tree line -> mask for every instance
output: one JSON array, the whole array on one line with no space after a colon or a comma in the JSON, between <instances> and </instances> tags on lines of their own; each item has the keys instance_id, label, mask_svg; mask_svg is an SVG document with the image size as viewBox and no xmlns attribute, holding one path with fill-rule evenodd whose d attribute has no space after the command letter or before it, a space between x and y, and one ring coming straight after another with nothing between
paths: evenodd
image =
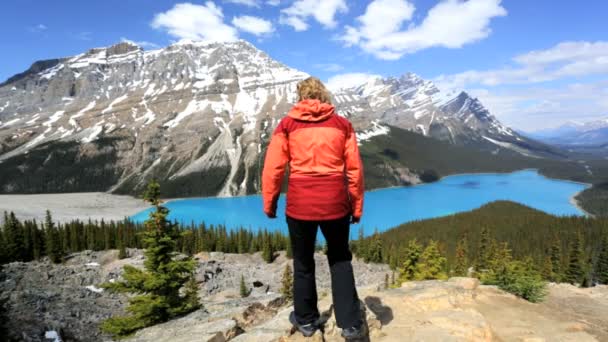
<instances>
[{"instance_id":1,"label":"tree line","mask_svg":"<svg viewBox=\"0 0 608 342\"><path fill-rule=\"evenodd\" d=\"M587 217L557 217L511 202L495 202L473 211L441 218L408 223L382 233L375 232L372 236L365 237L361 228L358 239L352 242L354 253L367 262L388 263L398 274L397 282L410 280L441 279L451 276L478 276L484 283L495 285L533 301L542 299L545 281L564 282L584 286L591 286L595 284L608 284L608 219Z\"/></svg>"},{"instance_id":2,"label":"tree line","mask_svg":"<svg viewBox=\"0 0 608 342\"><path fill-rule=\"evenodd\" d=\"M48 257L51 261L58 263L71 253L87 250L97 251L118 249L121 258L127 257L127 248L144 248L144 234L146 230L145 224L137 223L128 220L116 221L86 221L74 220L67 223L55 223L51 214L48 210L44 222L34 220L19 220L14 213L4 213L4 219L0 231L0 264L18 261L27 262ZM255 232L250 229L241 228L230 230L223 225L210 225L202 224L175 225L180 233L176 238L176 250L188 255L204 252L249 253L261 252L266 262L272 262L276 251L283 250L290 252L289 240L288 236L279 231L270 231L262 229Z\"/></svg>"}]
</instances>

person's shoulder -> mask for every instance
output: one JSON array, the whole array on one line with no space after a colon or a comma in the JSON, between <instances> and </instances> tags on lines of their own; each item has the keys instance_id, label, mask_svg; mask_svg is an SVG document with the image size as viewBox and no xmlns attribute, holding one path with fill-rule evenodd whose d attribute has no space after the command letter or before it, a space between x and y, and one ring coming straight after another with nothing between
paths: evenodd
<instances>
[{"instance_id":1,"label":"person's shoulder","mask_svg":"<svg viewBox=\"0 0 608 342\"><path fill-rule=\"evenodd\" d=\"M280 133L287 133L292 125L294 120L289 116L287 115L280 119L279 123L275 129L273 134Z\"/></svg>"},{"instance_id":2,"label":"person's shoulder","mask_svg":"<svg viewBox=\"0 0 608 342\"><path fill-rule=\"evenodd\" d=\"M352 123L347 118L336 113L334 116L335 120L339 123L342 128L348 131L352 130Z\"/></svg>"}]
</instances>

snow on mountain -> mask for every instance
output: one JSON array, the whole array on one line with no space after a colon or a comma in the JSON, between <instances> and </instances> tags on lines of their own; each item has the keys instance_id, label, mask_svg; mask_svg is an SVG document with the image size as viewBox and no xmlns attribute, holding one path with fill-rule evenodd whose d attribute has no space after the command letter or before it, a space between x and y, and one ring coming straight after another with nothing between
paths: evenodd
<instances>
[{"instance_id":1,"label":"snow on mountain","mask_svg":"<svg viewBox=\"0 0 608 342\"><path fill-rule=\"evenodd\" d=\"M120 193L138 193L151 178L164 179L167 194L232 196L260 192L260 171L264 152L274 128L296 100L296 84L309 75L277 62L248 42L214 43L181 41L162 49L147 51L128 41L110 47L93 49L77 56L36 62L26 71L0 84L0 164L5 180L0 182L0 192L30 192L108 190ZM373 78L358 86L334 92L333 96L338 112L352 121L362 143L375 136L390 134L390 125L457 144L471 145L484 149L504 148L524 154L535 154L520 144L526 140L501 123L487 111L479 101L462 92L442 92L431 82L409 73L397 78ZM63 177L45 181L51 172L62 172Z\"/></svg>"},{"instance_id":2,"label":"snow on mountain","mask_svg":"<svg viewBox=\"0 0 608 342\"><path fill-rule=\"evenodd\" d=\"M545 129L529 133L527 134L542 141L553 144L568 145L599 145L608 143L608 118L603 119L595 120L582 123L571 121L564 124L558 127L549 129Z\"/></svg>"}]
</instances>

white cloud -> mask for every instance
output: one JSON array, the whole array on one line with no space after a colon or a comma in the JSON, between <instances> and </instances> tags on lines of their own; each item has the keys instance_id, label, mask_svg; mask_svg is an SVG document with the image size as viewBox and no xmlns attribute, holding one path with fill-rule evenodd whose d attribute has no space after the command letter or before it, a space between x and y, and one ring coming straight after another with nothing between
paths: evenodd
<instances>
[{"instance_id":1,"label":"white cloud","mask_svg":"<svg viewBox=\"0 0 608 342\"><path fill-rule=\"evenodd\" d=\"M347 46L357 45L364 51L382 59L391 60L398 59L406 54L433 47L459 48L467 44L486 38L491 32L489 25L492 18L507 15L506 11L501 5L501 0L446 0L439 3L430 9L423 21L417 25L411 23L407 28L403 28L404 24L412 19L415 8L409 0L374 0L368 5L365 13L356 19L358 26L346 26L344 34L337 39L344 41Z\"/></svg>"},{"instance_id":2,"label":"white cloud","mask_svg":"<svg viewBox=\"0 0 608 342\"><path fill-rule=\"evenodd\" d=\"M197 5L189 3L183 3L177 4L171 9L166 12L157 14L151 24L153 28L160 29L164 29L172 36L182 39L188 39L206 41L235 41L238 37L238 33L235 28L224 23L224 16L222 10L211 1L207 1L204 5Z\"/></svg>"},{"instance_id":3,"label":"white cloud","mask_svg":"<svg viewBox=\"0 0 608 342\"><path fill-rule=\"evenodd\" d=\"M125 42L134 44L144 48L155 49L159 48L160 46L157 44L152 42L144 41L136 41L130 40L124 37L121 37L121 42Z\"/></svg>"},{"instance_id":4,"label":"white cloud","mask_svg":"<svg viewBox=\"0 0 608 342\"><path fill-rule=\"evenodd\" d=\"M281 0L267 0L266 3L267 4L270 6L279 6L281 4Z\"/></svg>"},{"instance_id":5,"label":"white cloud","mask_svg":"<svg viewBox=\"0 0 608 342\"><path fill-rule=\"evenodd\" d=\"M274 30L273 24L271 22L258 17L250 16L240 16L233 18L232 23L235 27L242 31L250 33L255 35L260 36L272 33Z\"/></svg>"},{"instance_id":6,"label":"white cloud","mask_svg":"<svg viewBox=\"0 0 608 342\"><path fill-rule=\"evenodd\" d=\"M329 89L334 90L349 88L361 85L373 78L377 78L381 77L380 75L367 73L346 73L333 76L327 81L327 85Z\"/></svg>"},{"instance_id":7,"label":"white cloud","mask_svg":"<svg viewBox=\"0 0 608 342\"><path fill-rule=\"evenodd\" d=\"M320 63L318 64L314 64L313 67L327 72L337 72L342 70L345 68L341 65L336 63Z\"/></svg>"},{"instance_id":8,"label":"white cloud","mask_svg":"<svg viewBox=\"0 0 608 342\"><path fill-rule=\"evenodd\" d=\"M230 3L244 5L250 7L260 7L260 5L258 1L256 0L224 0L225 3Z\"/></svg>"},{"instance_id":9,"label":"white cloud","mask_svg":"<svg viewBox=\"0 0 608 342\"><path fill-rule=\"evenodd\" d=\"M434 80L440 89L466 89L481 100L491 111L506 123L515 127L531 130L559 125L570 120L579 120L584 121L606 116L608 112L608 81L585 81L584 77L608 75L608 42L582 42L562 42L550 48L523 53L512 58L514 64L504 68L485 70L471 70L451 75L441 75Z\"/></svg>"},{"instance_id":10,"label":"white cloud","mask_svg":"<svg viewBox=\"0 0 608 342\"><path fill-rule=\"evenodd\" d=\"M337 24L335 17L337 13L344 13L348 11L348 7L345 0L297 0L289 7L281 10L281 15L279 21L282 24L292 26L297 31L306 31L309 27L307 20L311 17L313 18L326 28L334 28Z\"/></svg>"},{"instance_id":11,"label":"white cloud","mask_svg":"<svg viewBox=\"0 0 608 342\"><path fill-rule=\"evenodd\" d=\"M608 113L608 81L602 81L587 84L573 83L557 87L541 87L537 86L525 87L512 87L501 89L493 89L481 88L469 89L469 93L479 98L488 109L507 125L527 131L532 131L545 128L559 126L569 121L588 121L606 117Z\"/></svg>"},{"instance_id":12,"label":"white cloud","mask_svg":"<svg viewBox=\"0 0 608 342\"><path fill-rule=\"evenodd\" d=\"M480 71L476 70L471 70L451 75L441 75L435 81L444 88L462 88L473 85L492 86L507 84L521 84L547 82L569 77L579 77L591 75L608 74L608 42L562 42L551 48L524 53L513 58L515 65L504 68Z\"/></svg>"}]
</instances>

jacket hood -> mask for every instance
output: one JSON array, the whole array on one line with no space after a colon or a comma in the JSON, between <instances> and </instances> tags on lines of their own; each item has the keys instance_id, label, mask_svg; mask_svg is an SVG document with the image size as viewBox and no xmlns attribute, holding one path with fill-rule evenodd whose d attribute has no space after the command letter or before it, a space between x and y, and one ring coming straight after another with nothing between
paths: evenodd
<instances>
[{"instance_id":1,"label":"jacket hood","mask_svg":"<svg viewBox=\"0 0 608 342\"><path fill-rule=\"evenodd\" d=\"M333 105L325 103L323 103L318 100L307 99L299 102L289 111L288 116L294 119L302 121L316 122L325 120L335 113L335 109Z\"/></svg>"}]
</instances>

